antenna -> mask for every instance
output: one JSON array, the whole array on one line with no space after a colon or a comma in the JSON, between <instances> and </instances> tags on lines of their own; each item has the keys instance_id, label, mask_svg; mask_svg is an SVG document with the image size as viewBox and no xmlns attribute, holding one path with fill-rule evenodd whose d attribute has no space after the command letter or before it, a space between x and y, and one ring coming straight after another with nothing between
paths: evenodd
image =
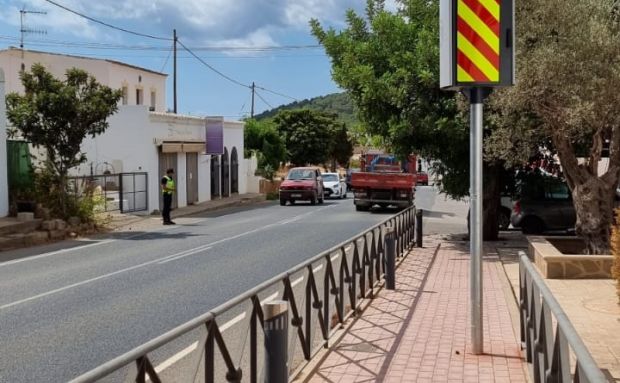
<instances>
[{"instance_id":1,"label":"antenna","mask_svg":"<svg viewBox=\"0 0 620 383\"><path fill-rule=\"evenodd\" d=\"M47 34L47 31L45 30L32 29L25 26L24 22L26 14L36 14L45 15L48 13L43 11L38 11L26 10L25 7L20 10L20 48L23 52L24 44L24 34L40 34L42 35Z\"/></svg>"}]
</instances>

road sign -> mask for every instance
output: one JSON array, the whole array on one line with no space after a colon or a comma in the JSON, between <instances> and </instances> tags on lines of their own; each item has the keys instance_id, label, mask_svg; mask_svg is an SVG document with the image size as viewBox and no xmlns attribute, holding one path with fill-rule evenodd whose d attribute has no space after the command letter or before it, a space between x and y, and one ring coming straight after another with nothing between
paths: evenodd
<instances>
[{"instance_id":1,"label":"road sign","mask_svg":"<svg viewBox=\"0 0 620 383\"><path fill-rule=\"evenodd\" d=\"M476 86L489 87L511 86L514 81L514 0L440 0L440 51L441 69L440 84L441 88L454 90Z\"/></svg>"}]
</instances>

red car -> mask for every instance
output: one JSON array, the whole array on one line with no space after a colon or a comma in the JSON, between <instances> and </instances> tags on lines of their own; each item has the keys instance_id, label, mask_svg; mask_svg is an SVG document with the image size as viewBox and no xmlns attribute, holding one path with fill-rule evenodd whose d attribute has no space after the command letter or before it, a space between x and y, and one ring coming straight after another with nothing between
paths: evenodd
<instances>
[{"instance_id":1,"label":"red car","mask_svg":"<svg viewBox=\"0 0 620 383\"><path fill-rule=\"evenodd\" d=\"M424 186L428 185L428 175L427 173L422 171L419 171L415 174L417 174L416 183L418 185Z\"/></svg>"},{"instance_id":2,"label":"red car","mask_svg":"<svg viewBox=\"0 0 620 383\"><path fill-rule=\"evenodd\" d=\"M280 205L285 206L287 201L292 205L299 200L308 201L314 206L317 201L321 204L324 200L324 188L321 176L320 169L309 167L298 167L290 169L286 178L281 184L279 188L279 195Z\"/></svg>"}]
</instances>

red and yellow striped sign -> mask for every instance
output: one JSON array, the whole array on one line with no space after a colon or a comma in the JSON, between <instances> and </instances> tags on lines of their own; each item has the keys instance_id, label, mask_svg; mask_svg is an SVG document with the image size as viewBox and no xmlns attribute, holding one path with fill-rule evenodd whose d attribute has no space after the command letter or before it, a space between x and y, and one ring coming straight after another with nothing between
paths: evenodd
<instances>
[{"instance_id":1,"label":"red and yellow striped sign","mask_svg":"<svg viewBox=\"0 0 620 383\"><path fill-rule=\"evenodd\" d=\"M461 83L473 83L480 82L487 83L500 81L500 4L501 0L457 0L457 81Z\"/></svg>"}]
</instances>

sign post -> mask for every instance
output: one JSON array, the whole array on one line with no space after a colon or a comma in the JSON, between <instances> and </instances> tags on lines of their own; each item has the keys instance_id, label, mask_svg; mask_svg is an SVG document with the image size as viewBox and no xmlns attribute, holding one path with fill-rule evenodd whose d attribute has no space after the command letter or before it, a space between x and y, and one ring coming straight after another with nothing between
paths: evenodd
<instances>
[{"instance_id":1,"label":"sign post","mask_svg":"<svg viewBox=\"0 0 620 383\"><path fill-rule=\"evenodd\" d=\"M462 91L470 100L470 327L472 350L474 354L483 354L483 333L482 254L482 242L483 208L482 203L483 181L483 100L493 88L514 85L514 7L513 0L440 0L440 87L445 90Z\"/></svg>"}]
</instances>

